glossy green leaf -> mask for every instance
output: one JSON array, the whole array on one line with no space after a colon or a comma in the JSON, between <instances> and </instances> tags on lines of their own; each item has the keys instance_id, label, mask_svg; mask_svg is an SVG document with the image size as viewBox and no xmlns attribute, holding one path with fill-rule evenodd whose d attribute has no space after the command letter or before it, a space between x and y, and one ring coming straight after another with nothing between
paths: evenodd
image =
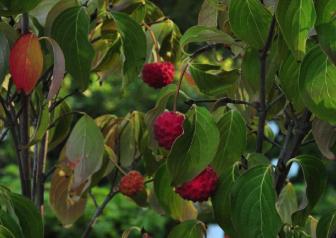
<instances>
[{"instance_id":1,"label":"glossy green leaf","mask_svg":"<svg viewBox=\"0 0 336 238\"><path fill-rule=\"evenodd\" d=\"M223 96L228 90L232 89L233 84L239 79L239 74L238 70L225 71L218 66L214 65L202 64L192 64L189 69L192 76L198 87L200 91L208 95Z\"/></svg>"},{"instance_id":2,"label":"glossy green leaf","mask_svg":"<svg viewBox=\"0 0 336 238\"><path fill-rule=\"evenodd\" d=\"M167 166L172 178L173 185L178 185L193 178L197 175L210 164L214 157L219 143L219 132L214 120L209 112L206 108L194 106L187 114L184 124L184 133L175 142L168 156Z\"/></svg>"},{"instance_id":3,"label":"glossy green leaf","mask_svg":"<svg viewBox=\"0 0 336 238\"><path fill-rule=\"evenodd\" d=\"M306 42L308 37L309 31L313 28L316 18L316 14L314 6L313 0L279 0L276 12L276 18L278 23L280 27L281 32L289 48L297 60L302 60L304 56L306 49Z\"/></svg>"},{"instance_id":4,"label":"glossy green leaf","mask_svg":"<svg viewBox=\"0 0 336 238\"><path fill-rule=\"evenodd\" d=\"M228 34L222 31L221 31L214 27L198 26L194 26L190 28L182 35L182 36L180 40L180 44L183 51L187 54L191 53L186 50L187 46L192 43L201 43L205 42L212 43L220 43L229 45L236 44L233 38Z\"/></svg>"},{"instance_id":5,"label":"glossy green leaf","mask_svg":"<svg viewBox=\"0 0 336 238\"><path fill-rule=\"evenodd\" d=\"M290 160L288 163L297 162L301 167L304 176L306 188L305 195L306 199L305 199L303 204L300 205L300 210L294 213L292 217L294 224L304 225L307 218L310 213L321 197L326 187L327 183L327 179L326 170L323 163L319 158L309 155L301 155Z\"/></svg>"},{"instance_id":6,"label":"glossy green leaf","mask_svg":"<svg viewBox=\"0 0 336 238\"><path fill-rule=\"evenodd\" d=\"M260 70L260 61L259 52L256 50L252 48L248 48L245 52L242 63L241 67L242 73L242 78L245 83L246 83L246 87L254 94L256 94L259 92Z\"/></svg>"},{"instance_id":7,"label":"glossy green leaf","mask_svg":"<svg viewBox=\"0 0 336 238\"><path fill-rule=\"evenodd\" d=\"M2 225L0 225L0 238L16 238L14 235L9 229Z\"/></svg>"},{"instance_id":8,"label":"glossy green leaf","mask_svg":"<svg viewBox=\"0 0 336 238\"><path fill-rule=\"evenodd\" d=\"M137 160L140 156L140 145L144 124L143 126L144 121L143 114L137 111L128 114L120 124L119 147L119 163L124 167L130 167L136 158Z\"/></svg>"},{"instance_id":9,"label":"glossy green leaf","mask_svg":"<svg viewBox=\"0 0 336 238\"><path fill-rule=\"evenodd\" d=\"M236 232L231 219L233 211L231 205L231 192L233 185L237 178L237 173L238 171L236 166L232 166L227 168L223 171L222 175L219 180L215 194L213 195L211 199L213 207L214 215L217 223L224 229L226 234L231 235L233 238Z\"/></svg>"},{"instance_id":10,"label":"glossy green leaf","mask_svg":"<svg viewBox=\"0 0 336 238\"><path fill-rule=\"evenodd\" d=\"M292 217L291 219L292 214L298 210L298 202L296 194L294 187L291 183L288 183L282 190L279 196L278 200L276 204L278 212L283 222L287 224L292 224Z\"/></svg>"},{"instance_id":11,"label":"glossy green leaf","mask_svg":"<svg viewBox=\"0 0 336 238\"><path fill-rule=\"evenodd\" d=\"M16 220L10 216L11 215L1 210L0 211L0 224L7 228L13 235L16 238L24 238L24 235L22 231L20 226ZM1 231L0 233L1 234ZM0 236L1 238L1 235Z\"/></svg>"},{"instance_id":12,"label":"glossy green leaf","mask_svg":"<svg viewBox=\"0 0 336 238\"><path fill-rule=\"evenodd\" d=\"M6 74L7 74L9 65L8 63L10 50L8 41L5 35L1 32L0 33L0 83L1 85L3 81Z\"/></svg>"},{"instance_id":13,"label":"glossy green leaf","mask_svg":"<svg viewBox=\"0 0 336 238\"><path fill-rule=\"evenodd\" d=\"M31 10L36 6L39 5L37 4L43 0L23 0L25 1L17 0L0 0L0 15L7 16L15 15L20 13L27 12Z\"/></svg>"},{"instance_id":14,"label":"glossy green leaf","mask_svg":"<svg viewBox=\"0 0 336 238\"><path fill-rule=\"evenodd\" d=\"M272 17L270 12L263 6L259 0L236 0L230 2L229 11L229 16L231 28L237 37L247 43L252 47L257 49L261 49L265 44L268 34L271 23Z\"/></svg>"},{"instance_id":15,"label":"glossy green leaf","mask_svg":"<svg viewBox=\"0 0 336 238\"><path fill-rule=\"evenodd\" d=\"M214 159L212 163L213 168L217 171L218 174L222 174L225 169L229 166L232 166L235 162L240 160L240 158L244 151L246 147L247 135L246 129L245 122L243 118L239 112L235 110L230 110L229 112L225 113L223 117L219 120L217 124L220 134L220 142Z\"/></svg>"},{"instance_id":16,"label":"glossy green leaf","mask_svg":"<svg viewBox=\"0 0 336 238\"><path fill-rule=\"evenodd\" d=\"M133 81L138 78L138 76L141 71L146 59L146 37L140 25L126 14L118 12L112 12L113 19L115 20L117 28L121 37L123 53L125 57L124 65L123 70L125 77L123 83L124 88L129 83Z\"/></svg>"},{"instance_id":17,"label":"glossy green leaf","mask_svg":"<svg viewBox=\"0 0 336 238\"><path fill-rule=\"evenodd\" d=\"M66 146L66 157L68 161L68 167L74 171L74 175L73 180L71 186L74 189L78 188L82 183L87 181L92 175L100 169L102 163L104 151L104 138L100 130L95 123L93 119L86 115L84 115L76 124L71 133L67 141Z\"/></svg>"},{"instance_id":18,"label":"glossy green leaf","mask_svg":"<svg viewBox=\"0 0 336 238\"><path fill-rule=\"evenodd\" d=\"M174 191L171 185L172 180L167 169L166 165L163 165L157 172L154 179L154 190L159 203L169 216L170 216L174 219L181 221L189 220L192 219L196 219L197 215L197 211L192 202L184 200Z\"/></svg>"},{"instance_id":19,"label":"glossy green leaf","mask_svg":"<svg viewBox=\"0 0 336 238\"><path fill-rule=\"evenodd\" d=\"M245 159L246 159L248 164L248 168L250 169L257 166L262 165L269 165L270 163L270 162L266 156L262 154L256 153L250 153L248 154L247 154Z\"/></svg>"},{"instance_id":20,"label":"glossy green leaf","mask_svg":"<svg viewBox=\"0 0 336 238\"><path fill-rule=\"evenodd\" d=\"M237 229L238 237L250 238L263 237L276 237L282 225L279 215L276 210L276 193L273 185L272 170L272 166L258 166L249 170L240 177L238 179L232 191L232 220L234 225Z\"/></svg>"},{"instance_id":21,"label":"glossy green leaf","mask_svg":"<svg viewBox=\"0 0 336 238\"><path fill-rule=\"evenodd\" d=\"M302 100L306 107L312 111L315 115L321 119L333 124L336 123L336 66L331 63L328 59L327 55L319 48L321 47L316 46L308 53L304 59L300 70L299 85L300 92Z\"/></svg>"},{"instance_id":22,"label":"glossy green leaf","mask_svg":"<svg viewBox=\"0 0 336 238\"><path fill-rule=\"evenodd\" d=\"M31 201L26 198L22 196L17 194L11 193L11 200L16 214L19 220L20 226L24 235L25 238L42 238L44 237L43 232L43 224L42 219L38 211L35 206Z\"/></svg>"},{"instance_id":23,"label":"glossy green leaf","mask_svg":"<svg viewBox=\"0 0 336 238\"><path fill-rule=\"evenodd\" d=\"M54 5L48 13L47 16L45 24L45 29L46 35L50 36L51 34L52 26L57 17L62 13L68 9L74 7L78 7L79 5L77 0L60 0ZM42 3L45 2L44 0Z\"/></svg>"},{"instance_id":24,"label":"glossy green leaf","mask_svg":"<svg viewBox=\"0 0 336 238\"><path fill-rule=\"evenodd\" d=\"M300 68L301 64L297 61L291 53L289 53L287 57L283 62L280 68L279 75L279 76L281 87L284 92L295 108L299 110L303 108L303 102L301 101L299 85L299 76Z\"/></svg>"},{"instance_id":25,"label":"glossy green leaf","mask_svg":"<svg viewBox=\"0 0 336 238\"><path fill-rule=\"evenodd\" d=\"M322 48L336 65L336 35L335 37L336 23L335 13L336 5L336 1L332 0L319 0L315 1L315 5L317 14L317 18L315 26L316 32L317 30L319 42Z\"/></svg>"},{"instance_id":26,"label":"glossy green leaf","mask_svg":"<svg viewBox=\"0 0 336 238\"><path fill-rule=\"evenodd\" d=\"M174 227L168 235L168 238L202 238L204 237L205 227L203 223L199 221L195 220L189 220L191 221L186 221Z\"/></svg>"},{"instance_id":27,"label":"glossy green leaf","mask_svg":"<svg viewBox=\"0 0 336 238\"><path fill-rule=\"evenodd\" d=\"M88 39L90 19L84 7L73 7L69 8L58 15L52 25L51 35L53 39L55 39L62 49L65 57L66 68L68 72L72 75L76 84L82 89L86 89L88 87L91 64L94 54L93 48L90 43Z\"/></svg>"},{"instance_id":28,"label":"glossy green leaf","mask_svg":"<svg viewBox=\"0 0 336 238\"><path fill-rule=\"evenodd\" d=\"M320 238L330 238L336 231L336 212L334 211L323 215L320 219L318 223L317 230L317 237Z\"/></svg>"}]
</instances>

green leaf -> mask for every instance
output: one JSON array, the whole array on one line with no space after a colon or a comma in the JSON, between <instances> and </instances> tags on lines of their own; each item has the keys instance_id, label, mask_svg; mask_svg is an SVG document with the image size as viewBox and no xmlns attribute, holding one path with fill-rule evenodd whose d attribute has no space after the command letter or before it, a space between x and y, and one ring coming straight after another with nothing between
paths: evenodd
<instances>
[{"instance_id":1,"label":"green leaf","mask_svg":"<svg viewBox=\"0 0 336 238\"><path fill-rule=\"evenodd\" d=\"M10 231L5 227L2 225L0 225L0 238L16 238L13 233L10 232L12 231Z\"/></svg>"},{"instance_id":2,"label":"green leaf","mask_svg":"<svg viewBox=\"0 0 336 238\"><path fill-rule=\"evenodd\" d=\"M15 29L8 24L4 22L0 22L0 32L6 37L10 47L9 48L15 43L19 36L19 35Z\"/></svg>"},{"instance_id":3,"label":"green leaf","mask_svg":"<svg viewBox=\"0 0 336 238\"><path fill-rule=\"evenodd\" d=\"M19 226L18 222L13 219L9 214L1 210L0 211L0 224L7 228L13 235L16 238L24 238L24 236L20 226ZM1 235L1 231L0 233Z\"/></svg>"},{"instance_id":4,"label":"green leaf","mask_svg":"<svg viewBox=\"0 0 336 238\"><path fill-rule=\"evenodd\" d=\"M155 120L165 109L169 100L176 92L176 86L174 83L163 88L160 92L157 100L156 101L155 107L148 111L145 115L145 122L147 126L149 137L149 147L153 149L156 149L158 145L156 139L155 141L154 136L153 125Z\"/></svg>"},{"instance_id":5,"label":"green leaf","mask_svg":"<svg viewBox=\"0 0 336 238\"><path fill-rule=\"evenodd\" d=\"M219 143L219 132L214 120L209 111L205 108L194 106L188 113L184 123L184 134L178 138L174 144L168 156L167 165L174 185L178 185L193 178L197 175L210 164L214 157Z\"/></svg>"},{"instance_id":6,"label":"green leaf","mask_svg":"<svg viewBox=\"0 0 336 238\"><path fill-rule=\"evenodd\" d=\"M263 6L259 0L236 0L230 2L229 13L230 24L232 29L236 36L247 43L252 47L257 49L261 49L265 44L268 34L272 19L271 13Z\"/></svg>"},{"instance_id":7,"label":"green leaf","mask_svg":"<svg viewBox=\"0 0 336 238\"><path fill-rule=\"evenodd\" d=\"M119 153L119 161L122 167L127 167L131 166L134 160L140 157L140 141L142 137L143 127L144 127L143 122L144 121L143 114L137 111L128 114L121 123L121 126L119 138L120 138L119 145L120 146Z\"/></svg>"},{"instance_id":8,"label":"green leaf","mask_svg":"<svg viewBox=\"0 0 336 238\"><path fill-rule=\"evenodd\" d=\"M264 237L276 237L282 225L279 215L276 210L275 204L276 202L276 194L273 185L272 170L272 166L258 166L249 170L240 177L239 177L232 190L232 212L233 210L232 219L233 223L238 230L239 237L249 238Z\"/></svg>"},{"instance_id":9,"label":"green leaf","mask_svg":"<svg viewBox=\"0 0 336 238\"><path fill-rule=\"evenodd\" d=\"M251 92L253 94L257 94L259 91L260 71L261 66L260 65L260 61L259 52L255 49L251 48L247 48L245 52L242 63L241 67L242 73L242 78L246 83L247 87Z\"/></svg>"},{"instance_id":10,"label":"green leaf","mask_svg":"<svg viewBox=\"0 0 336 238\"><path fill-rule=\"evenodd\" d=\"M257 153L249 153L248 155L247 153L246 159L248 163L248 168L250 169L257 166L262 165L269 165L270 163L268 159L265 155Z\"/></svg>"},{"instance_id":11,"label":"green leaf","mask_svg":"<svg viewBox=\"0 0 336 238\"><path fill-rule=\"evenodd\" d=\"M74 198L70 196L70 187L72 178L70 174L66 174L65 170L58 168L54 173L51 180L51 184L49 197L49 201L54 213L58 219L64 226L68 226L72 224L80 218L83 214L85 210L85 206L86 204L87 198L83 196L75 200ZM63 160L62 156L65 156L62 152L60 160Z\"/></svg>"},{"instance_id":12,"label":"green leaf","mask_svg":"<svg viewBox=\"0 0 336 238\"><path fill-rule=\"evenodd\" d=\"M71 110L68 105L67 103L63 102L62 104L57 107L56 108L50 115L52 123L50 124L56 125L50 129L49 132L49 144L48 149L51 150L55 148L58 145L65 140L70 132L71 129L73 116L71 114Z\"/></svg>"},{"instance_id":13,"label":"green leaf","mask_svg":"<svg viewBox=\"0 0 336 238\"><path fill-rule=\"evenodd\" d=\"M28 144L32 145L38 142L39 141L41 141L47 131L49 127L49 109L47 105L42 105L42 106L39 113L37 125L34 133L30 139L30 143Z\"/></svg>"},{"instance_id":14,"label":"green leaf","mask_svg":"<svg viewBox=\"0 0 336 238\"><path fill-rule=\"evenodd\" d=\"M60 0L54 5L48 13L47 16L45 24L45 29L46 35L51 36L52 26L57 17L62 13L68 9L74 7L78 7L79 5L77 0Z\"/></svg>"},{"instance_id":15,"label":"green leaf","mask_svg":"<svg viewBox=\"0 0 336 238\"><path fill-rule=\"evenodd\" d=\"M172 180L170 176L166 165L163 165L157 172L154 178L154 190L157 198L160 204L165 211L174 219L181 221L192 219L196 219L197 215L197 211L192 202L184 200L176 193L171 186Z\"/></svg>"},{"instance_id":16,"label":"green leaf","mask_svg":"<svg viewBox=\"0 0 336 238\"><path fill-rule=\"evenodd\" d=\"M330 238L336 231L336 211L334 211L323 215L320 219L318 223L317 230L317 237L320 238Z\"/></svg>"},{"instance_id":17,"label":"green leaf","mask_svg":"<svg viewBox=\"0 0 336 238\"><path fill-rule=\"evenodd\" d=\"M104 151L104 138L100 130L95 123L93 119L86 115L84 115L76 124L71 133L67 141L66 146L66 156L68 163L69 168L74 170L74 177L71 185L72 189L78 188L82 183L87 181L92 175L100 169L102 163Z\"/></svg>"},{"instance_id":18,"label":"green leaf","mask_svg":"<svg viewBox=\"0 0 336 238\"><path fill-rule=\"evenodd\" d=\"M335 33L336 27L336 15L335 17L336 2L333 0L319 0L315 1L315 5L317 14L317 18L315 26L316 32L317 30L319 42L322 48L336 65L336 43L335 45L336 39Z\"/></svg>"},{"instance_id":19,"label":"green leaf","mask_svg":"<svg viewBox=\"0 0 336 238\"><path fill-rule=\"evenodd\" d=\"M168 235L168 238L203 238L204 236L205 227L203 223L199 221L195 220L189 220L191 221L186 221L174 227Z\"/></svg>"},{"instance_id":20,"label":"green leaf","mask_svg":"<svg viewBox=\"0 0 336 238\"><path fill-rule=\"evenodd\" d=\"M193 53L187 51L186 48L190 43L200 43L204 42L213 43L220 43L229 45L236 44L233 38L228 34L222 31L221 31L214 27L198 26L193 26L188 29L182 36L180 40L180 44L183 51L187 54L191 54Z\"/></svg>"},{"instance_id":21,"label":"green leaf","mask_svg":"<svg viewBox=\"0 0 336 238\"><path fill-rule=\"evenodd\" d=\"M247 134L246 129L245 122L243 118L239 112L235 110L232 110L226 113L225 113L223 117L218 121L217 125L220 132L220 142L214 159L212 163L213 168L217 171L218 174L222 174L226 167L231 166L237 161L239 161L241 156L246 148Z\"/></svg>"},{"instance_id":22,"label":"green leaf","mask_svg":"<svg viewBox=\"0 0 336 238\"><path fill-rule=\"evenodd\" d=\"M214 214L216 221L225 231L225 233L231 236L235 236L236 232L231 219L233 211L231 205L231 193L233 185L236 180L237 174L237 166L232 166L226 168L223 172L219 180L215 194L213 195L211 199L213 207Z\"/></svg>"},{"instance_id":23,"label":"green leaf","mask_svg":"<svg viewBox=\"0 0 336 238\"><path fill-rule=\"evenodd\" d=\"M301 101L299 85L299 76L300 68L301 64L297 61L291 53L289 53L287 57L283 62L280 68L279 72L279 76L281 87L288 98L296 109L299 110L303 109L303 102Z\"/></svg>"},{"instance_id":24,"label":"green leaf","mask_svg":"<svg viewBox=\"0 0 336 238\"><path fill-rule=\"evenodd\" d=\"M314 207L317 203L322 195L326 187L327 183L327 177L326 170L323 163L320 159L310 155L301 155L290 160L288 163L296 162L300 165L303 172L306 187L305 198L304 203L300 206L300 210L293 214L292 218L294 224L303 225L305 224L306 219L311 212Z\"/></svg>"},{"instance_id":25,"label":"green leaf","mask_svg":"<svg viewBox=\"0 0 336 238\"><path fill-rule=\"evenodd\" d=\"M204 0L203 5L202 3L201 9L198 16L198 25L200 25L210 27L217 27L218 13L218 9L215 8L208 0Z\"/></svg>"},{"instance_id":26,"label":"green leaf","mask_svg":"<svg viewBox=\"0 0 336 238\"><path fill-rule=\"evenodd\" d=\"M8 40L2 32L0 32L0 85L1 85L4 79L4 78L8 71L8 67L9 55L10 52Z\"/></svg>"},{"instance_id":27,"label":"green leaf","mask_svg":"<svg viewBox=\"0 0 336 238\"><path fill-rule=\"evenodd\" d=\"M66 66L67 71L71 74L74 79L76 84L82 89L87 89L89 82L89 78L91 66L91 62L94 55L94 51L88 39L90 19L84 7L73 7L69 8L58 15L52 25L51 36L55 39L62 49L64 53Z\"/></svg>"},{"instance_id":28,"label":"green leaf","mask_svg":"<svg viewBox=\"0 0 336 238\"><path fill-rule=\"evenodd\" d=\"M20 225L25 238L43 238L43 224L42 219L38 211L35 206L31 201L24 197L20 195L13 193L11 193L11 200L16 214L19 220Z\"/></svg>"},{"instance_id":29,"label":"green leaf","mask_svg":"<svg viewBox=\"0 0 336 238\"><path fill-rule=\"evenodd\" d=\"M320 49L321 48L317 46L310 50L304 59L300 70L299 85L300 92L303 102L315 115L321 119L333 124L336 123L336 66L331 63L328 59L327 55Z\"/></svg>"},{"instance_id":30,"label":"green leaf","mask_svg":"<svg viewBox=\"0 0 336 238\"><path fill-rule=\"evenodd\" d=\"M36 6L39 5L37 4L43 0L27 0L23 1L19 0L0 0L0 15L7 16L15 15L20 13L27 12L31 10Z\"/></svg>"},{"instance_id":31,"label":"green leaf","mask_svg":"<svg viewBox=\"0 0 336 238\"><path fill-rule=\"evenodd\" d=\"M334 127L328 123L319 119L315 118L313 121L312 126L312 133L315 141L320 151L327 159L334 160L336 159L336 157L334 153L331 149L334 145L336 141L336 131Z\"/></svg>"},{"instance_id":32,"label":"green leaf","mask_svg":"<svg viewBox=\"0 0 336 238\"><path fill-rule=\"evenodd\" d=\"M288 224L292 224L292 217L291 219L292 214L298 210L298 205L297 198L294 187L291 183L288 183L282 190L280 194L276 205L277 207L278 212L283 222L284 223Z\"/></svg>"},{"instance_id":33,"label":"green leaf","mask_svg":"<svg viewBox=\"0 0 336 238\"><path fill-rule=\"evenodd\" d=\"M302 60L304 56L306 49L306 41L308 37L309 31L313 28L316 18L316 12L315 12L313 0L298 0L294 1L290 0L279 0L276 12L276 18L278 23L280 27L281 32L289 48L294 56L298 60Z\"/></svg>"},{"instance_id":34,"label":"green leaf","mask_svg":"<svg viewBox=\"0 0 336 238\"><path fill-rule=\"evenodd\" d=\"M231 89L232 89L233 85L239 79L239 74L238 70L226 71L220 68L220 66L204 64L192 64L189 69L191 74L197 85L200 91L204 93L204 94L216 96L221 96Z\"/></svg>"},{"instance_id":35,"label":"green leaf","mask_svg":"<svg viewBox=\"0 0 336 238\"><path fill-rule=\"evenodd\" d=\"M123 53L125 58L123 69L125 75L125 79L123 82L124 87L136 79L141 71L146 59L146 37L140 25L126 14L114 11L112 14L113 18L115 21L119 32L121 37Z\"/></svg>"}]
</instances>

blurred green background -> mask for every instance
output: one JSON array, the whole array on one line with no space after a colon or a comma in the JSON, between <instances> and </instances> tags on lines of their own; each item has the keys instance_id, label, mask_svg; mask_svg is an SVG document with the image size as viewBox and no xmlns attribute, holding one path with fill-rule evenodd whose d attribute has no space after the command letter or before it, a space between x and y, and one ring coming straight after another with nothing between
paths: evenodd
<instances>
[{"instance_id":1,"label":"blurred green background","mask_svg":"<svg viewBox=\"0 0 336 238\"><path fill-rule=\"evenodd\" d=\"M108 113L123 116L128 112L133 110L146 111L153 107L158 94L156 90L150 88L140 81L134 82L125 93L121 91L121 80L117 78L109 78L101 85L93 77L93 82L89 90L86 91L84 95L76 95L66 100L73 110L84 111L93 117ZM118 195L109 204L104 213L99 219L91 236L96 238L113 237L120 237L123 231L133 226L143 227L154 235L155 238L161 238L166 237L167 232L174 222L160 215L152 210L138 207L133 201L122 195ZM203 0L153 0L165 13L169 17L179 26L182 32L189 27L197 24L197 15ZM88 220L94 212L95 207L91 199L89 199L85 215L72 227L65 229L56 219L47 203L46 204L46 216L45 220L46 228L46 237L51 238L79 237ZM12 142L9 138L0 145L0 184L7 186L13 191L20 192L18 173ZM329 180L330 186L313 212L316 216L336 206L335 196L336 176L334 172L336 168L336 164L330 161L325 161L329 174ZM105 195L109 192L109 188L103 184L91 191L95 194L100 205ZM302 174L296 169L292 170L293 180L299 182L296 187L299 191L303 191ZM321 156L314 144L310 144L300 149ZM279 154L278 148L274 148L268 153L269 157L274 158ZM49 154L49 163L52 164L57 160L57 152ZM210 223L212 219L211 215L207 214L202 214ZM279 134L277 139L281 142L282 138ZM48 199L48 193L45 198ZM64 94L69 93L65 91Z\"/></svg>"}]
</instances>

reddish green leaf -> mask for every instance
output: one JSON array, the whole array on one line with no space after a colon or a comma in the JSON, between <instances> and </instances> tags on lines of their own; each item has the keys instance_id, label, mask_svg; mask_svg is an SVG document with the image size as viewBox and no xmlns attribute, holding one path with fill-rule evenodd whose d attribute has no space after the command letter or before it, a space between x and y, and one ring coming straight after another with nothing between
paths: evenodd
<instances>
[{"instance_id":1,"label":"reddish green leaf","mask_svg":"<svg viewBox=\"0 0 336 238\"><path fill-rule=\"evenodd\" d=\"M31 93L35 86L38 80L41 75L43 68L43 56L39 40L34 34L29 33L24 35L18 39L11 50L10 55L10 72L15 85L18 91L23 91L27 94Z\"/></svg>"}]
</instances>

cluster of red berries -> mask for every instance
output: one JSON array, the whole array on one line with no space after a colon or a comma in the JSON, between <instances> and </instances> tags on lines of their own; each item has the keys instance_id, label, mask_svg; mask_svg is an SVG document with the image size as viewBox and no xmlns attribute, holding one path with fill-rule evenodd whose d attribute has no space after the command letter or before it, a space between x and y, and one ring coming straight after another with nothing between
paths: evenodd
<instances>
[{"instance_id":1,"label":"cluster of red berries","mask_svg":"<svg viewBox=\"0 0 336 238\"><path fill-rule=\"evenodd\" d=\"M144 190L144 178L141 174L140 172L136 171L132 170L134 171L131 171L121 178L119 185L119 191L123 194L127 196L133 196L140 192Z\"/></svg>"},{"instance_id":2,"label":"cluster of red berries","mask_svg":"<svg viewBox=\"0 0 336 238\"><path fill-rule=\"evenodd\" d=\"M172 83L174 76L175 69L173 64L169 62L155 62L157 63L153 63L145 64L142 71L142 80L150 86L157 89L165 86L171 83Z\"/></svg>"},{"instance_id":3,"label":"cluster of red berries","mask_svg":"<svg viewBox=\"0 0 336 238\"><path fill-rule=\"evenodd\" d=\"M208 167L201 172L201 173L191 180L186 182L180 186L175 188L175 192L179 194L182 198L196 202L200 202L208 200L209 197L215 192L218 180L218 177L215 171L209 166Z\"/></svg>"}]
</instances>

